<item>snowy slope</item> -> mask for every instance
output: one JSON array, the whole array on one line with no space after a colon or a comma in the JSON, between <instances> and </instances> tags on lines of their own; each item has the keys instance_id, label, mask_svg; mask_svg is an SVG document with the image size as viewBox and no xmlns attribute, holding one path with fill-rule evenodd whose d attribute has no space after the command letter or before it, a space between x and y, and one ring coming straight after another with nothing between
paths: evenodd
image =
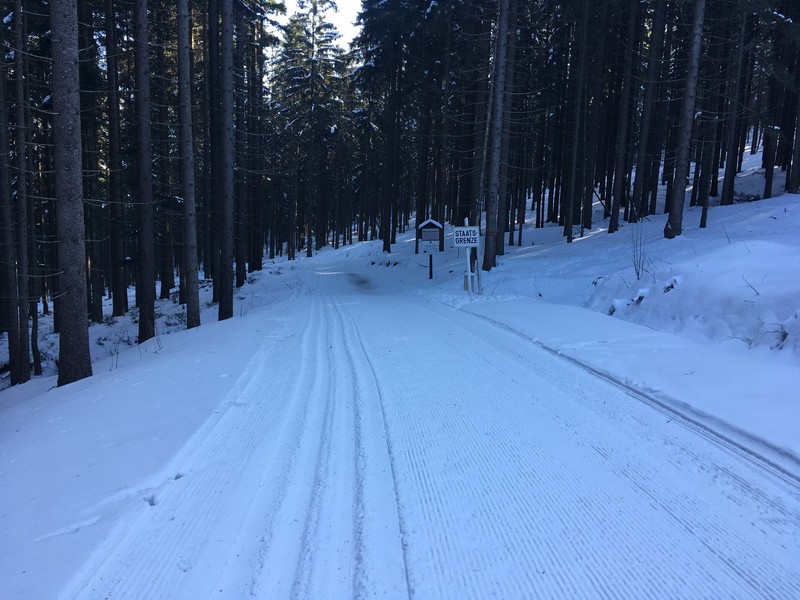
<instances>
[{"instance_id":1,"label":"snowy slope","mask_svg":"<svg viewBox=\"0 0 800 600\"><path fill-rule=\"evenodd\" d=\"M484 281L484 294L472 298L462 289L463 255L452 248L434 256L435 278L427 280L427 255L413 255L413 238L403 235L390 256L369 242L289 263L279 260L237 292L235 319L217 324L208 308L201 329L165 335L177 306L162 304L162 335L139 348L125 346L125 336L136 327L124 319L104 328L93 326L95 377L59 389L48 376L0 394L0 598L476 597L676 597L787 598L800 596L800 410L797 399L800 251L792 234L800 223L797 197L785 197L712 210L708 231L693 229L696 211L687 212L685 236L670 243L661 239L662 216L609 237L599 229L568 246L555 229L526 230L523 247L511 249ZM649 263L638 281L631 261L632 228L639 228Z\"/></svg>"}]
</instances>

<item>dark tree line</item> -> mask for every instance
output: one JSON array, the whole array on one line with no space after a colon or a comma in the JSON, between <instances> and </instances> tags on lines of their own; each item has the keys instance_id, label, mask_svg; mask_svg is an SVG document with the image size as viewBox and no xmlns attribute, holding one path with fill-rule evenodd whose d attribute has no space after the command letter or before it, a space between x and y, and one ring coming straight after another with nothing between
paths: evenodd
<instances>
[{"instance_id":1,"label":"dark tree line","mask_svg":"<svg viewBox=\"0 0 800 600\"><path fill-rule=\"evenodd\" d=\"M386 156L380 182L392 191L384 209L400 207L388 231L402 229L403 207L413 206L418 215L433 216L455 223L484 221L487 245L483 267L489 270L506 245L520 244L526 208L534 213L537 228L549 223L562 225L567 242L592 224L592 206L601 202L611 234L622 224L668 211L667 237L679 235L685 190L692 185L691 203L707 208L710 196L727 205L735 201L733 183L745 152L764 148L766 183L761 198L774 194L771 176L776 167L787 172L787 189L796 191L800 169L792 169L798 120L800 5L789 0L612 0L570 2L505 0L416 2L367 0L361 15L363 29L358 46L369 68L367 84L379 96L378 129L398 156ZM726 173L718 183L719 169Z\"/></svg>"},{"instance_id":2,"label":"dark tree line","mask_svg":"<svg viewBox=\"0 0 800 600\"><path fill-rule=\"evenodd\" d=\"M266 257L308 255L325 246L380 239L386 252L414 217L458 224L481 223L488 241L482 268L491 269L507 245L523 244L522 225L529 210L536 226L559 225L568 241L593 226L594 206L601 205L609 230L666 211L666 237L680 236L685 197L700 208L704 227L710 197L725 205L736 201L734 183L745 153L764 149L765 198L777 193L772 175L777 168L786 172L786 190L799 189L800 4L793 0L362 0L361 33L347 51L338 46L330 0L303 0L280 28L274 22L284 7L273 0L80 0L7 0L2 3L0 87L0 327L7 337L11 383L20 383L42 368L36 344L39 312L54 313L56 330L61 333L60 383L87 375L86 323L137 311L140 343L156 335L155 300L173 297L187 306L187 327L200 325L198 288L211 285L221 320L233 315L233 292ZM111 315L102 313L105 300L110 299Z\"/></svg>"}]
</instances>

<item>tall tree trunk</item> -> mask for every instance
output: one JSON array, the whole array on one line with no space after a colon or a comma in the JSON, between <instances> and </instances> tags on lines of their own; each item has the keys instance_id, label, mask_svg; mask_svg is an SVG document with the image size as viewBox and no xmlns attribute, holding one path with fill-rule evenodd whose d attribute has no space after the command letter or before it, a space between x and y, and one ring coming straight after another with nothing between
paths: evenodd
<instances>
[{"instance_id":1,"label":"tall tree trunk","mask_svg":"<svg viewBox=\"0 0 800 600\"><path fill-rule=\"evenodd\" d=\"M92 8L89 3L83 2L79 4L79 48L81 48L81 60L79 64L79 74L81 85L81 110L82 122L84 194L90 199L97 200L101 197L99 176L100 170L98 141L100 121L100 108L97 101L100 92L97 48L91 14ZM103 204L96 202L87 203L87 247L88 295L89 317L92 322L100 324L103 320L103 300L105 285L103 252L105 235L102 218Z\"/></svg>"},{"instance_id":2,"label":"tall tree trunk","mask_svg":"<svg viewBox=\"0 0 800 600\"><path fill-rule=\"evenodd\" d=\"M714 145L714 151L712 157L712 163L711 170L712 174L711 183L709 194L712 198L720 195L719 190L719 179L718 174L722 160L724 129L724 121L723 117L725 100L723 94L720 94L717 103L717 123L715 128ZM720 81L724 81L724 73L720 73Z\"/></svg>"},{"instance_id":3,"label":"tall tree trunk","mask_svg":"<svg viewBox=\"0 0 800 600\"><path fill-rule=\"evenodd\" d=\"M184 243L184 276L185 288L184 295L187 305L187 328L192 328L200 325L197 240L197 224L196 219L194 157L192 116L190 66L191 56L189 0L177 0L178 50L178 80L180 135L180 161L184 223L183 231Z\"/></svg>"},{"instance_id":4,"label":"tall tree trunk","mask_svg":"<svg viewBox=\"0 0 800 600\"><path fill-rule=\"evenodd\" d=\"M246 281L248 254L247 234L249 221L247 196L248 180L252 175L247 167L246 158L248 152L246 134L247 130L245 110L247 95L245 81L245 48L248 43L246 33L243 6L237 1L234 6L235 38L233 62L234 66L235 88L238 92L235 96L235 144L234 159L236 167L234 172L235 256L235 280L237 288L243 286Z\"/></svg>"},{"instance_id":5,"label":"tall tree trunk","mask_svg":"<svg viewBox=\"0 0 800 600\"><path fill-rule=\"evenodd\" d=\"M114 317L124 315L128 309L127 286L125 279L125 259L123 239L123 201L121 181L122 173L120 154L120 122L116 33L114 0L106 0L106 55L108 94L109 176L108 190L111 216L110 232L111 258L111 279L112 313Z\"/></svg>"},{"instance_id":6,"label":"tall tree trunk","mask_svg":"<svg viewBox=\"0 0 800 600\"><path fill-rule=\"evenodd\" d=\"M255 24L250 25L255 41L247 55L249 77L248 88L250 111L248 119L251 144L255 149L251 148L248 163L251 174L248 189L248 199L250 208L249 241L249 255L248 272L259 271L263 268L264 249L268 220L265 216L268 199L272 195L265 185L264 175L266 160L266 152L257 150L266 146L265 137L265 125L263 92L264 68L263 50L264 46L264 32Z\"/></svg>"},{"instance_id":7,"label":"tall tree trunk","mask_svg":"<svg viewBox=\"0 0 800 600\"><path fill-rule=\"evenodd\" d=\"M490 44L482 43L469 64L465 66L475 74L470 80L465 95L465 107L467 120L464 124L463 133L465 146L461 151L460 183L455 187L458 192L458 204L455 214L455 225L462 226L464 218L468 218L470 223L477 225L480 221L482 202L485 197L485 177L486 137L489 125L486 118L488 110L490 92L487 88L487 83L490 79L489 69L492 49ZM489 26L485 23L486 19L477 14L471 16L469 24L469 34L477 39L482 39L489 36Z\"/></svg>"},{"instance_id":8,"label":"tall tree trunk","mask_svg":"<svg viewBox=\"0 0 800 600\"><path fill-rule=\"evenodd\" d=\"M429 160L431 141L431 125L432 119L431 108L433 90L427 84L423 92L418 140L419 145L418 152L418 168L416 184L416 204L415 211L417 224L421 223L428 218L429 211L428 196L428 186ZM415 237L415 254L419 253L419 233Z\"/></svg>"},{"instance_id":9,"label":"tall tree trunk","mask_svg":"<svg viewBox=\"0 0 800 600\"><path fill-rule=\"evenodd\" d=\"M450 136L451 119L450 108L451 81L449 76L451 61L453 37L453 20L452 9L448 9L446 19L446 40L442 70L441 87L438 92L439 96L437 103L440 109L437 156L434 174L435 178L434 203L432 213L440 224L444 225L446 218L446 207L451 186L449 180L453 175ZM456 212L451 209L451 216Z\"/></svg>"},{"instance_id":10,"label":"tall tree trunk","mask_svg":"<svg viewBox=\"0 0 800 600\"><path fill-rule=\"evenodd\" d=\"M15 132L16 146L16 168L17 244L17 285L19 341L20 383L30 380L30 342L29 331L30 309L30 272L29 241L28 197L27 186L27 127L25 111L25 88L24 84L25 68L24 61L26 44L25 39L23 6L21 0L16 0L14 21L15 33L15 44L18 51L15 54L15 90L16 124Z\"/></svg>"},{"instance_id":11,"label":"tall tree trunk","mask_svg":"<svg viewBox=\"0 0 800 600\"><path fill-rule=\"evenodd\" d=\"M788 170L785 187L787 192L792 193L796 193L800 192L800 92L796 96L796 104L792 152L790 160L791 162ZM794 83L796 89L800 89L800 49L795 54L795 76Z\"/></svg>"},{"instance_id":12,"label":"tall tree trunk","mask_svg":"<svg viewBox=\"0 0 800 600\"><path fill-rule=\"evenodd\" d=\"M388 128L385 144L385 162L380 224L380 234L382 241L382 251L390 254L391 250L392 229L393 225L392 220L393 208L397 201L396 197L399 190L398 164L399 154L399 147L400 85L400 57L395 57L396 63L392 68L390 88L388 92L388 98L386 112L386 124Z\"/></svg>"},{"instance_id":13,"label":"tall tree trunk","mask_svg":"<svg viewBox=\"0 0 800 600\"><path fill-rule=\"evenodd\" d=\"M20 353L20 331L18 315L18 294L16 264L16 252L14 236L15 227L10 194L10 178L8 126L9 122L6 95L7 67L4 62L0 60L0 254L3 258L0 262L0 280L3 292L0 296L0 307L3 311L0 317L0 327L7 332L10 376L11 386L20 383L21 374ZM4 38L5 27L0 27L0 46L4 47Z\"/></svg>"},{"instance_id":14,"label":"tall tree trunk","mask_svg":"<svg viewBox=\"0 0 800 600\"><path fill-rule=\"evenodd\" d=\"M487 142L486 146L489 156L485 167L487 174L486 229L482 270L490 271L496 264L498 225L500 161L500 146L504 117L504 106L505 86L510 0L499 0L497 35L494 57L491 95L487 117Z\"/></svg>"},{"instance_id":15,"label":"tall tree trunk","mask_svg":"<svg viewBox=\"0 0 800 600\"><path fill-rule=\"evenodd\" d=\"M667 0L658 0L654 8L652 23L652 32L648 57L639 140L631 208L629 221L634 222L641 216L647 214L647 204L644 193L645 185L649 171L648 167L649 161L648 153L650 149L650 135L656 101L656 94L659 83L658 76L663 55L664 37Z\"/></svg>"},{"instance_id":16,"label":"tall tree trunk","mask_svg":"<svg viewBox=\"0 0 800 600\"><path fill-rule=\"evenodd\" d=\"M513 241L513 227L505 227L509 223L510 163L510 149L513 123L511 116L513 97L517 34L517 16L518 0L509 0L508 35L507 59L506 60L503 106L504 123L501 130L499 187L498 230L496 239L497 247L497 255L504 256L504 248L505 232L510 228Z\"/></svg>"},{"instance_id":17,"label":"tall tree trunk","mask_svg":"<svg viewBox=\"0 0 800 600\"><path fill-rule=\"evenodd\" d=\"M568 193L566 205L564 209L564 233L567 243L571 243L573 239L574 209L576 205L579 206L582 198L582 188L584 168L579 168L579 145L581 128L584 124L586 111L584 105L584 79L586 56L586 34L588 25L589 7L588 0L582 0L580 10L580 26L576 23L575 42L580 44L577 62L577 72L575 78L575 101L570 153Z\"/></svg>"},{"instance_id":18,"label":"tall tree trunk","mask_svg":"<svg viewBox=\"0 0 800 600\"><path fill-rule=\"evenodd\" d=\"M60 335L58 373L58 386L64 385L92 375L89 347L86 298L87 291L82 179L80 100L78 61L79 57L77 5L76 0L51 0L51 31L53 63L53 114L56 207L58 226L58 250Z\"/></svg>"},{"instance_id":19,"label":"tall tree trunk","mask_svg":"<svg viewBox=\"0 0 800 600\"><path fill-rule=\"evenodd\" d=\"M747 27L747 15L742 14L740 20L739 40L733 66L734 77L732 82L733 92L730 102L727 131L726 162L722 193L720 201L720 205L729 205L733 203L735 178L738 168L738 134L737 125L741 108L744 86L744 64L745 38Z\"/></svg>"},{"instance_id":20,"label":"tall tree trunk","mask_svg":"<svg viewBox=\"0 0 800 600\"><path fill-rule=\"evenodd\" d=\"M135 97L137 129L137 177L139 185L139 249L138 260L137 295L139 306L138 344L155 336L155 309L154 206L152 165L151 102L149 57L148 6L147 0L136 0L134 7L134 32L136 81L137 91Z\"/></svg>"},{"instance_id":21,"label":"tall tree trunk","mask_svg":"<svg viewBox=\"0 0 800 600\"><path fill-rule=\"evenodd\" d=\"M210 165L210 210L209 229L210 263L206 268L206 277L211 276L213 280L213 302L220 302L220 257L222 238L222 230L218 225L222 223L222 127L220 102L221 98L220 37L220 0L208 0L208 56L206 76L209 91L210 141L209 161Z\"/></svg>"},{"instance_id":22,"label":"tall tree trunk","mask_svg":"<svg viewBox=\"0 0 800 600\"><path fill-rule=\"evenodd\" d=\"M150 46L150 70L157 75L151 80L151 111L153 118L151 133L153 141L154 227L154 255L156 279L159 283L158 290L158 300L169 300L175 277L172 248L172 203L168 200L173 194L170 184L170 173L173 162L170 158L169 109L168 105L172 100L163 81L169 76L166 52L167 40L172 40L175 34L160 24L168 22L164 4L156 2L150 5L150 21L153 25Z\"/></svg>"},{"instance_id":23,"label":"tall tree trunk","mask_svg":"<svg viewBox=\"0 0 800 600\"><path fill-rule=\"evenodd\" d=\"M234 104L233 75L233 21L232 0L221 0L221 120L222 126L221 149L221 165L222 216L221 227L219 302L218 319L223 320L233 317L233 257L234 235L234 128L233 124Z\"/></svg>"},{"instance_id":24,"label":"tall tree trunk","mask_svg":"<svg viewBox=\"0 0 800 600\"><path fill-rule=\"evenodd\" d=\"M711 180L713 174L711 170L713 150L714 143L712 138L715 127L715 121L703 115L703 120L701 126L701 155L700 162L697 166L700 170L698 197L698 202L702 208L701 217L699 228L704 228L707 226L709 195Z\"/></svg>"},{"instance_id":25,"label":"tall tree trunk","mask_svg":"<svg viewBox=\"0 0 800 600\"><path fill-rule=\"evenodd\" d=\"M34 184L38 181L38 177L34 177L35 170L33 152L26 152L27 157L25 169L26 175L30 180L32 192L27 194L26 211L27 209L29 272L29 304L28 313L30 320L30 350L33 363L33 373L37 376L42 375L41 354L38 343L38 316L39 298L43 296L43 279L40 264L37 254L36 217L36 201L37 189ZM32 123L30 103L26 100L24 110L24 122L29 128ZM26 74L23 90L23 97L27 99L31 97L29 78ZM25 74L30 73L29 58L26 54L23 64ZM25 27L27 32L27 17L26 16ZM38 188L40 194L42 188Z\"/></svg>"},{"instance_id":26,"label":"tall tree trunk","mask_svg":"<svg viewBox=\"0 0 800 600\"><path fill-rule=\"evenodd\" d=\"M798 110L796 115L794 137L794 143L790 171L788 175L786 188L789 193L800 194L800 110Z\"/></svg>"},{"instance_id":27,"label":"tall tree trunk","mask_svg":"<svg viewBox=\"0 0 800 600\"><path fill-rule=\"evenodd\" d=\"M623 72L623 83L621 95L615 151L614 183L610 218L608 233L615 233L619 227L619 210L627 193L627 176L626 161L629 117L632 100L633 60L635 52L636 26L638 18L639 0L630 0L628 11L628 23L626 39L626 51Z\"/></svg>"},{"instance_id":28,"label":"tall tree trunk","mask_svg":"<svg viewBox=\"0 0 800 600\"><path fill-rule=\"evenodd\" d=\"M592 228L592 212L596 175L603 172L601 156L598 151L599 135L602 125L602 96L603 74L606 57L606 33L601 33L596 46L593 51L592 68L590 72L590 88L588 101L591 102L586 130L586 155L588 163L584 174L582 218L582 228ZM610 9L610 0L603 0L600 7L596 23L597 29L601 32L606 31Z\"/></svg>"},{"instance_id":29,"label":"tall tree trunk","mask_svg":"<svg viewBox=\"0 0 800 600\"><path fill-rule=\"evenodd\" d=\"M668 204L670 208L669 215L664 231L664 235L668 240L682 234L682 222L686 183L688 179L690 145L694 119L695 103L696 98L705 8L705 0L695 0L695 8L693 20L688 61L688 67L684 95L681 107L678 136L674 179Z\"/></svg>"},{"instance_id":30,"label":"tall tree trunk","mask_svg":"<svg viewBox=\"0 0 800 600\"><path fill-rule=\"evenodd\" d=\"M778 133L768 126L764 130L764 137L763 160L765 175L765 182L762 197L767 200L773 196L772 192L776 159Z\"/></svg>"}]
</instances>

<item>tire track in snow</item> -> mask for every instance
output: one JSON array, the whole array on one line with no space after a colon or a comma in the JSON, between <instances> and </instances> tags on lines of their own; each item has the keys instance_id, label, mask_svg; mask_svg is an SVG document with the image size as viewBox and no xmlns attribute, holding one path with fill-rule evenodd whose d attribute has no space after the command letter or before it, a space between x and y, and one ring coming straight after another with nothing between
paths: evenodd
<instances>
[{"instance_id":1,"label":"tire track in snow","mask_svg":"<svg viewBox=\"0 0 800 600\"><path fill-rule=\"evenodd\" d=\"M672 516L675 524L697 539L705 548L708 554L727 567L728 574L738 578L740 586L748 595L755 593L760 596L774 597L800 593L800 585L795 572L794 582L775 584L775 573L766 572L760 577L753 577L753 565L766 565L771 561L760 551L729 528L729 522L722 520L703 520L699 515L713 515L715 508L698 497L674 495L655 480L650 469L638 454L627 454L623 469L616 461L609 461L607 466L617 474L629 480L663 513ZM678 449L684 462L701 466L704 475L710 475L716 484L730 489L729 496L738 506L753 512L768 510L782 521L792 522L794 531L800 533L800 515L786 509L786 492L797 500L797 489L792 478L786 479L781 471L776 472L771 465L755 462L750 452L742 453L737 445L722 443L704 427L697 431L692 427L686 433L698 433L712 443L722 454L694 451L691 444ZM776 490L774 485L767 486L771 491L767 493L751 484L731 468L730 455L744 464L749 473L753 464L757 467L755 475L778 476L781 490ZM718 541L727 538L727 543L740 548L740 555L734 561L727 551L718 547ZM589 436L589 420L577 425L578 443L586 448L582 440ZM793 540L799 541L796 533Z\"/></svg>"},{"instance_id":2,"label":"tire track in snow","mask_svg":"<svg viewBox=\"0 0 800 600\"><path fill-rule=\"evenodd\" d=\"M287 441L293 441L291 456L276 454L269 461L284 468L274 482L272 500L258 505L271 507L264 512L272 515L261 538L258 564L249 592L254 597L296 598L398 596L398 591L405 591L401 549L391 477L384 467L388 462L386 446L380 444L385 434L375 413L376 392L375 383L363 380L364 360L355 349L360 341L351 316L346 323L344 313L332 298L315 303L322 309L322 318L315 317L310 329L324 331L316 336L326 342L312 351L304 344L300 361L311 365L310 354L325 355L312 367L304 368L298 378L298 385L293 394L310 398L301 417L281 434ZM310 409L315 397L321 399L315 406L325 414L316 417Z\"/></svg>"},{"instance_id":3,"label":"tire track in snow","mask_svg":"<svg viewBox=\"0 0 800 600\"><path fill-rule=\"evenodd\" d=\"M437 443L437 432L424 426L429 420L441 427L447 422L449 408L443 408L430 396L430 405L426 410L432 412L425 421L412 414L403 419L410 430L406 457L412 466L412 473L420 489L417 500L421 505L423 512L428 513L430 521L437 523L448 523L447 513L451 499L449 495L469 498L474 510L484 512L496 512L496 507L490 504L486 506L481 490L474 490L468 485L460 485L464 480L464 470L459 462L447 459L448 448L440 448ZM447 569L452 567L452 557L458 546L446 534L430 538L425 545L429 554L429 558L441 577L445 578ZM492 461L491 452L474 432L462 429L462 436L453 436L470 442L477 441L476 449L481 462ZM459 589L478 589L468 572L459 582ZM432 463L443 463L445 473L430 472L425 466ZM458 486L451 494L435 479L444 477L446 484ZM439 397L446 397L445 391L435 384L429 383ZM496 536L495 523L490 522L486 537ZM403 389L403 380L387 387L394 389ZM447 594L446 586L437 590L436 594ZM506 589L510 593L520 593L521 590ZM413 397L416 390L412 389L409 396ZM435 526L430 532L437 533ZM457 392L463 391L460 387Z\"/></svg>"},{"instance_id":4,"label":"tire track in snow","mask_svg":"<svg viewBox=\"0 0 800 600\"><path fill-rule=\"evenodd\" d=\"M785 479L800 492L800 474L792 469L800 466L797 458L786 454L779 448L775 448L763 440L753 437L748 433L733 429L725 423L718 423L719 428L714 428L713 417L705 415L693 416L690 407L681 408L674 406L674 399L664 401L603 371L550 347L502 322L468 310L462 312L510 333L526 342L578 367L620 388L633 397L672 417L679 419L685 427L693 429L699 434L753 462L758 468L770 470L777 476ZM736 437L742 437L752 444L737 441ZM734 436L725 435L726 428L733 432ZM780 464L779 458L792 467ZM752 445L762 449L762 453L751 446ZM712 425L703 421L708 420L712 420ZM768 453L776 456L770 457Z\"/></svg>"},{"instance_id":5,"label":"tire track in snow","mask_svg":"<svg viewBox=\"0 0 800 600\"><path fill-rule=\"evenodd\" d=\"M341 297L357 306L303 295L292 309L307 318L301 337L265 343L219 409L166 471L187 475L154 489L154 507L142 501L80 572L65 597L97 598L304 597L390 597L449 598L490 597L693 598L800 597L800 573L791 560L800 546L798 495L746 460L681 426L663 426L659 414L620 393L619 389L484 323L478 325L443 307L391 298ZM429 323L431 331L404 330L386 323ZM219 585L209 583L220 570Z\"/></svg>"},{"instance_id":6,"label":"tire track in snow","mask_svg":"<svg viewBox=\"0 0 800 600\"><path fill-rule=\"evenodd\" d=\"M235 514L226 525L231 531L219 540L209 540L205 564L212 573L218 573L215 585L209 585L208 580L201 580L193 587L184 588L184 598L205 597L211 590L224 592L225 598L264 597L288 598L297 582L298 567L302 557L304 533L312 529L314 491L320 487L319 462L322 450L322 432L329 421L330 396L318 392L326 389L325 382L331 368L327 358L332 333L325 327L322 302L305 294L295 306L296 317L305 321L305 329L297 345L282 349L282 362L266 366L280 375L275 392L282 408L260 434L263 438L257 451L251 458L236 491L239 498L231 507ZM234 557L220 570L219 556Z\"/></svg>"},{"instance_id":7,"label":"tire track in snow","mask_svg":"<svg viewBox=\"0 0 800 600\"><path fill-rule=\"evenodd\" d=\"M281 428L275 453L271 458L263 475L268 487L266 494L269 499L259 501L259 506L267 508L262 517L266 517L250 588L250 596L284 598L298 592L297 574L302 562L303 540L307 538L313 503L313 495L320 485L319 461L324 444L322 439L331 404L330 392L326 385L327 376L332 373L329 362L331 334L324 317L322 303L316 298L312 298L307 330L309 334L304 341L297 359L300 365L290 397L291 407Z\"/></svg>"},{"instance_id":8,"label":"tire track in snow","mask_svg":"<svg viewBox=\"0 0 800 600\"><path fill-rule=\"evenodd\" d=\"M358 563L360 567L355 585L356 597L381 596L396 598L411 596L405 547L406 541L404 521L398 495L392 442L386 423L382 392L358 327L351 311L337 308L340 318L347 319L343 339L350 370L356 380L355 413L356 422L358 490L357 499L357 530L360 538ZM367 381L361 381L365 373Z\"/></svg>"},{"instance_id":9,"label":"tire track in snow","mask_svg":"<svg viewBox=\"0 0 800 600\"><path fill-rule=\"evenodd\" d=\"M305 520L299 557L291 597L320 597L337 590L352 589L354 566L351 559L359 553L355 550L360 542L354 534L354 518L347 519L346 515L355 511L356 500L355 489L355 447L353 414L350 405L353 400L352 377L341 368L338 350L333 347L341 343L343 331L337 312L329 309L335 305L331 299L325 299L328 348L327 356L331 362L330 375L326 381L326 409L321 441L319 446L311 498Z\"/></svg>"},{"instance_id":10,"label":"tire track in snow","mask_svg":"<svg viewBox=\"0 0 800 600\"><path fill-rule=\"evenodd\" d=\"M218 410L219 414L204 425L172 462L169 473L181 473L185 476L168 480L116 527L105 544L97 549L61 595L65 598L178 598L195 565L195 559L223 510L226 490L237 478L257 444L261 433L278 407L275 402L278 380L274 371L262 366L273 355L276 341L268 339L250 362ZM289 335L285 326L281 337Z\"/></svg>"},{"instance_id":11,"label":"tire track in snow","mask_svg":"<svg viewBox=\"0 0 800 600\"><path fill-rule=\"evenodd\" d=\"M788 508L800 499L800 487L797 476L754 451L638 390L594 370L566 356L568 362L597 376L611 385L619 388L631 398L665 414L679 426L709 442L718 451L708 452L703 444L696 449L690 444L675 447L675 452L670 461L673 466L680 469L689 466L713 481L726 492L728 500L743 512L769 514L762 518L770 522L771 528L793 539L797 555L800 556L800 514ZM605 454L609 467L632 481L663 512L672 516L676 524L694 537L697 531L705 529L705 535L698 538L709 554L717 557L740 581L742 586L753 593L775 597L785 594L787 589L800 596L800 583L774 585L771 576L753 577L750 569L742 569L739 563L764 564L764 555L744 540L727 542L741 546L743 555L737 563L716 545L717 540L737 536L730 533L725 521L704 523L702 528L694 515L713 512L713 507L691 497L682 498L680 503L665 501L655 485L652 475L642 463L627 461L624 468ZM474 316L489 322L556 356L561 355L503 324L479 315ZM754 485L742 475L742 469L751 476L758 475L759 485Z\"/></svg>"},{"instance_id":12,"label":"tire track in snow","mask_svg":"<svg viewBox=\"0 0 800 600\"><path fill-rule=\"evenodd\" d=\"M467 372L449 365L439 365L440 375L458 393L483 392L491 411L474 402L462 409L436 401L454 392L445 385L429 385L427 390L418 389L403 373L416 370L422 378L435 376L434 369L424 370L424 360L389 373L384 389L408 391L391 405L390 429L397 432L405 464L401 466L401 481L406 477L405 493L416 508L427 527L420 535L411 535L413 571L434 568L440 587L419 587L436 597L493 594L514 596L531 594L531 587L546 597L553 594L587 595L587 589L573 575L576 556L585 562L579 573L591 583L591 595L619 596L622 588L628 597L662 597L669 594L717 597L721 580L735 596L794 594L797 590L797 571L784 582L787 565L769 565L772 557L762 551L715 550L714 542L726 541L747 549L749 540L727 530L725 519L713 519L708 527L702 517L714 516L714 506L669 490L670 484L644 477L654 465L629 459L632 467L609 468L586 439L614 439L620 432L614 422L597 430L591 419L577 411L571 394L585 395L587 401L616 394L603 383L599 394L592 380L571 387L558 372L572 370L556 360L536 356L538 362L550 364L547 375L563 385L568 393L545 381L535 380L542 391L531 404L538 415L559 432L556 437L546 428L536 431L539 439L526 439L526 430L515 425L515 402L532 394L513 379L520 379L520 354L511 342L493 343L495 334L474 335L447 310L435 310L436 317L423 322L449 322L462 341L471 334L478 348L487 345L506 359L493 364L513 383L503 387L512 403L497 402L490 389L460 385ZM453 547L488 539L508 542L513 536L499 515L524 524L517 533L537 539L539 544L511 543L512 557L499 544L498 554L510 567L506 581L489 580L480 563L447 574L454 561ZM473 526L484 529L480 534L449 539L458 524L446 515L460 500L476 513ZM476 476L495 485L521 514L508 514L498 502L486 504L485 491L474 485ZM652 540L675 538L675 523L706 545L700 552L689 543L653 550ZM493 363L460 354L454 349L454 359L495 379L498 374L487 371ZM412 311L397 304L391 306L392 319L413 323L419 319L419 306ZM448 459L446 444L449 436L473 445L458 453L470 460ZM616 455L637 457L635 437L614 445ZM535 464L540 485L520 480L518 471ZM602 558L610 543L627 546L610 553L629 564L612 564ZM512 468L492 474L498 460L509 459ZM427 394L425 407L414 404L416 393ZM663 566L663 562L682 566L680 575ZM488 554L475 549L475 559L492 560ZM503 365L516 354L517 370ZM540 578L530 564L544 565ZM437 429L456 429L457 435L439 433ZM552 398L560 398L565 406L552 407ZM748 578L736 565L747 565ZM537 510L547 514L547 521L537 517ZM564 453L564 442L576 447ZM414 480L414 489L408 489L407 480ZM586 470L586 463L596 467L594 472ZM770 567L759 573L758 564ZM730 576L738 580L731 588ZM564 506L563 498L574 500ZM681 477L679 470L669 474Z\"/></svg>"}]
</instances>

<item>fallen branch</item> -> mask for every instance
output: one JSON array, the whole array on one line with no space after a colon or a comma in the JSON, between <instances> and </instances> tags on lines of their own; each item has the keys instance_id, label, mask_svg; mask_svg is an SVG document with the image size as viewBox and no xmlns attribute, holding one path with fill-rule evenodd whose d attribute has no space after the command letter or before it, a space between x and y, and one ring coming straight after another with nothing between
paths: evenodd
<instances>
[{"instance_id":1,"label":"fallen branch","mask_svg":"<svg viewBox=\"0 0 800 600\"><path fill-rule=\"evenodd\" d=\"M743 274L741 276L742 278L749 287L754 291L757 296L760 296L760 294L752 284L745 278Z\"/></svg>"}]
</instances>

